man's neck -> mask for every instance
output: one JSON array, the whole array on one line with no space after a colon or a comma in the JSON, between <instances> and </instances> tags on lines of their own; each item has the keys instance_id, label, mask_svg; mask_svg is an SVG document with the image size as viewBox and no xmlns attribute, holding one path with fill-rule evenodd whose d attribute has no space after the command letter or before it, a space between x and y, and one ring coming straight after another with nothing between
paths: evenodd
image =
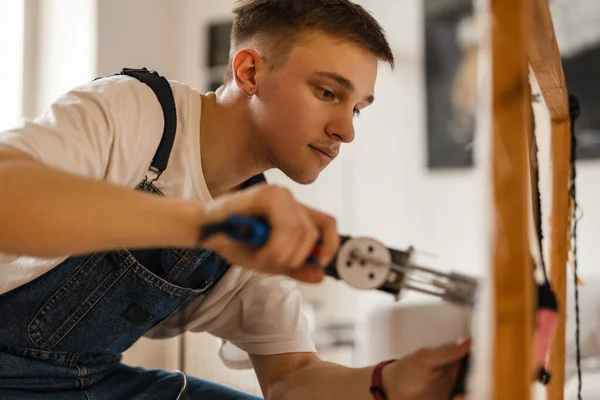
<instances>
[{"instance_id":1,"label":"man's neck","mask_svg":"<svg viewBox=\"0 0 600 400\"><path fill-rule=\"evenodd\" d=\"M200 146L202 166L205 182L213 198L232 191L252 176L259 174L270 168L261 156L262 150L253 139L252 128L248 114L248 105L244 103L247 99L236 99L234 94L229 90L221 88L215 93L211 93L202 96L200 132Z\"/></svg>"}]
</instances>

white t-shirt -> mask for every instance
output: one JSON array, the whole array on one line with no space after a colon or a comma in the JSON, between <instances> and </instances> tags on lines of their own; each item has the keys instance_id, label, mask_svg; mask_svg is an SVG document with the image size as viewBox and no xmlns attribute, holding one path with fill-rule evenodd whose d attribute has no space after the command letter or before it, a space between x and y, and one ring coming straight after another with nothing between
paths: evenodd
<instances>
[{"instance_id":1,"label":"white t-shirt","mask_svg":"<svg viewBox=\"0 0 600 400\"><path fill-rule=\"evenodd\" d=\"M133 189L146 175L161 138L164 124L162 109L155 95L147 85L128 76L112 76L75 88L57 99L41 117L8 131L0 132L0 142L26 152L47 165L73 173L104 180ZM209 294L198 299L186 308L184 318L178 315L167 320L150 331L147 336L157 338L165 338L177 335L185 329L195 332L208 332L224 340L220 354L226 364L233 368L248 368L246 353L265 355L294 352L315 352L307 321L302 311L302 298L295 281L285 277L266 275L234 265ZM155 184L166 196L205 202L213 201L203 177L199 147L201 94L181 82L170 81L177 108L177 133L167 168ZM43 275L65 259L41 259L0 254L0 295Z\"/></svg>"}]
</instances>

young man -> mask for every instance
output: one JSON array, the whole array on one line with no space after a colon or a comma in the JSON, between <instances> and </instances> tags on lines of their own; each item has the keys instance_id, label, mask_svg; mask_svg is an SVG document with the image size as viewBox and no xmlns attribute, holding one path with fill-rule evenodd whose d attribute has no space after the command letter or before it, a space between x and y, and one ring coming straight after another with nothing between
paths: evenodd
<instances>
[{"instance_id":1,"label":"young man","mask_svg":"<svg viewBox=\"0 0 600 400\"><path fill-rule=\"evenodd\" d=\"M468 352L469 342L423 350L380 367L353 369L319 360L302 316L300 294L289 278L315 283L324 278L321 268L304 263L318 237L324 242L319 261L324 266L334 255L340 241L332 218L296 202L289 191L262 183L243 188L268 169L277 168L298 183L309 184L337 155L342 144L354 140L353 117L372 103L379 60L393 65L393 56L380 26L364 9L346 0L249 0L240 2L235 10L231 61L224 85L214 93L202 94L179 82L170 82L177 110L177 128L172 150L165 155L161 142L166 125L158 99L147 85L124 74L101 79L74 89L57 99L42 117L0 135L0 220L3 228L0 232L0 310L4 322L0 328L0 398L5 399L244 399L252 397L183 374L132 368L120 364L120 354L142 336L169 338L185 331L208 331L248 352L266 399L381 399L447 399L457 371L457 361ZM219 236L199 241L199 226L220 221L234 213L264 217L273 228L266 246L255 250ZM156 174L155 159L169 158L165 172Z\"/></svg>"}]
</instances>

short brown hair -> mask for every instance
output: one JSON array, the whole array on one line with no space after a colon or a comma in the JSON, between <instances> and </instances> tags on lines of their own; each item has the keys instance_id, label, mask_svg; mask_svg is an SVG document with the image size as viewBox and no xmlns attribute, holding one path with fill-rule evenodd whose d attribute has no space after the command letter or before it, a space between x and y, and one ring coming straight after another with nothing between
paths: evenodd
<instances>
[{"instance_id":1,"label":"short brown hair","mask_svg":"<svg viewBox=\"0 0 600 400\"><path fill-rule=\"evenodd\" d=\"M232 58L236 51L248 41L253 38L258 37L264 38L268 50L268 62L272 69L285 60L300 33L309 30L316 30L333 36L342 38L362 46L373 53L380 60L386 62L393 68L394 64L394 57L383 29L370 13L359 5L347 0L238 0L237 4L233 11L234 17L231 39L231 54L228 67L225 76L225 83L233 78L232 65Z\"/></svg>"}]
</instances>

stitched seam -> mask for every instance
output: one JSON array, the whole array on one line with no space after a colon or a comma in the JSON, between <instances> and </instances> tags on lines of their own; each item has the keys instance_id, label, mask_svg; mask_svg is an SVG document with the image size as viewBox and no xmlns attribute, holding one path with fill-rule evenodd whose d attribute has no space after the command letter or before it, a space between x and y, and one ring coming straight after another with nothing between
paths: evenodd
<instances>
[{"instance_id":1,"label":"stitched seam","mask_svg":"<svg viewBox=\"0 0 600 400\"><path fill-rule=\"evenodd\" d=\"M166 293L178 295L183 296L187 296L190 292L194 292L194 289L184 288L179 286L168 282L163 279L147 269L142 265L137 263L133 265L132 270L137 275L145 281L153 285L160 290Z\"/></svg>"},{"instance_id":2,"label":"stitched seam","mask_svg":"<svg viewBox=\"0 0 600 400\"><path fill-rule=\"evenodd\" d=\"M97 287L79 307L65 321L58 329L46 342L48 346L53 347L57 345L85 316L120 279L129 269L129 265L120 265L118 269L113 272L102 282L101 286Z\"/></svg>"},{"instance_id":3,"label":"stitched seam","mask_svg":"<svg viewBox=\"0 0 600 400\"><path fill-rule=\"evenodd\" d=\"M171 270L164 279L167 281L174 282L184 271L193 269L196 263L193 261L196 256L201 253L200 249L192 249L180 255L180 259ZM201 258L196 262L200 263L209 257L210 253L204 251Z\"/></svg>"},{"instance_id":4,"label":"stitched seam","mask_svg":"<svg viewBox=\"0 0 600 400\"><path fill-rule=\"evenodd\" d=\"M99 262L105 255L105 253L95 253L89 257L65 283L42 305L28 326L28 336L32 343L36 344L40 347L45 348L44 342L40 340L42 334L39 330L39 328L41 321L47 314L48 310L52 308L56 303L60 301L72 291L73 287L81 282L80 278L84 273L89 265Z\"/></svg>"}]
</instances>

